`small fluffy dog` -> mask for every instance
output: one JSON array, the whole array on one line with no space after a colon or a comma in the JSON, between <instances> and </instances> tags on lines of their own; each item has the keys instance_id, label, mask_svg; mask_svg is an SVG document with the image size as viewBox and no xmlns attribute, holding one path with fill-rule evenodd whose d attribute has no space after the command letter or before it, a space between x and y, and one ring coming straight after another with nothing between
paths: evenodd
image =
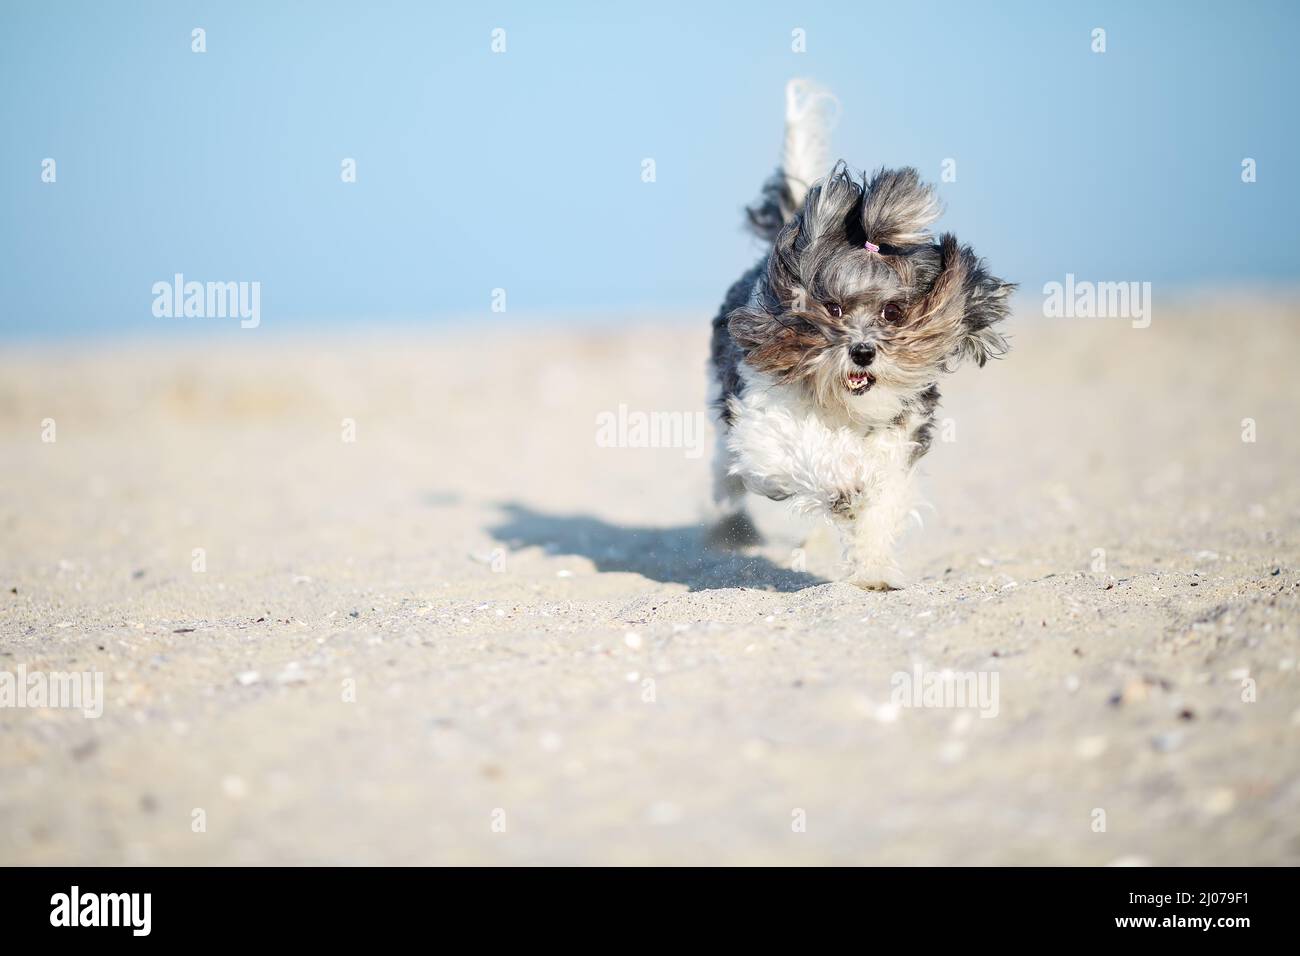
<instances>
[{"instance_id":1,"label":"small fluffy dog","mask_svg":"<svg viewBox=\"0 0 1300 956\"><path fill-rule=\"evenodd\" d=\"M974 252L947 233L935 241L927 229L941 211L933 191L913 169L883 170L858 180L841 161L831 168L825 156L830 96L805 81L795 80L788 85L783 165L764 187L759 202L748 210L751 229L772 246L768 255L731 287L713 324L711 361L719 440L715 463L715 499L722 512L714 539L737 544L757 537L743 507L745 490L828 517L840 534L851 582L868 589L893 589L904 584L893 549L912 504L910 486L915 464L929 449L940 376L966 357L979 364L1005 353L1008 344L993 326L1006 316L1012 285L990 274Z\"/></svg>"}]
</instances>

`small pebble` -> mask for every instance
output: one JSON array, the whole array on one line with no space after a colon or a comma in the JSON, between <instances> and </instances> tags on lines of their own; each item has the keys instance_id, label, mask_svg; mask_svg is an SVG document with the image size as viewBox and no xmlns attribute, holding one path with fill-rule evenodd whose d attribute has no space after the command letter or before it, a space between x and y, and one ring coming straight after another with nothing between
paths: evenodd
<instances>
[{"instance_id":1,"label":"small pebble","mask_svg":"<svg viewBox=\"0 0 1300 956\"><path fill-rule=\"evenodd\" d=\"M666 801L662 801L652 805L647 812L648 821L655 825L670 825L679 821L682 816L682 811L676 804Z\"/></svg>"},{"instance_id":2,"label":"small pebble","mask_svg":"<svg viewBox=\"0 0 1300 956\"><path fill-rule=\"evenodd\" d=\"M1153 738L1151 742L1153 747L1157 752L1166 753L1172 752L1180 747L1183 741L1183 734L1179 732L1171 732L1160 734Z\"/></svg>"},{"instance_id":3,"label":"small pebble","mask_svg":"<svg viewBox=\"0 0 1300 956\"><path fill-rule=\"evenodd\" d=\"M1219 816L1229 813L1235 807L1236 799L1234 791L1229 788L1218 788L1211 793L1204 804L1205 811L1210 815Z\"/></svg>"},{"instance_id":4,"label":"small pebble","mask_svg":"<svg viewBox=\"0 0 1300 956\"><path fill-rule=\"evenodd\" d=\"M99 743L95 738L91 738L72 748L71 753L74 759L80 761L88 759L98 751L99 747Z\"/></svg>"},{"instance_id":5,"label":"small pebble","mask_svg":"<svg viewBox=\"0 0 1300 956\"><path fill-rule=\"evenodd\" d=\"M1149 695L1149 684L1144 680L1135 678L1127 681L1121 691L1111 697L1110 702L1115 705L1139 703L1146 700Z\"/></svg>"},{"instance_id":6,"label":"small pebble","mask_svg":"<svg viewBox=\"0 0 1300 956\"><path fill-rule=\"evenodd\" d=\"M755 738L746 742L742 748L742 754L745 759L752 761L756 761L765 757L770 752L770 745L760 738Z\"/></svg>"},{"instance_id":7,"label":"small pebble","mask_svg":"<svg viewBox=\"0 0 1300 956\"><path fill-rule=\"evenodd\" d=\"M1108 749L1108 739L1103 736L1087 736L1079 739L1076 743L1075 752L1078 757L1084 760L1092 760L1103 754Z\"/></svg>"},{"instance_id":8,"label":"small pebble","mask_svg":"<svg viewBox=\"0 0 1300 956\"><path fill-rule=\"evenodd\" d=\"M900 713L900 708L897 704L891 703L877 705L872 712L872 716L877 722L884 723L893 723L897 721Z\"/></svg>"},{"instance_id":9,"label":"small pebble","mask_svg":"<svg viewBox=\"0 0 1300 956\"><path fill-rule=\"evenodd\" d=\"M276 677L276 681L281 684L300 684L307 682L307 676L303 671L300 664L296 662L289 662L281 672Z\"/></svg>"}]
</instances>

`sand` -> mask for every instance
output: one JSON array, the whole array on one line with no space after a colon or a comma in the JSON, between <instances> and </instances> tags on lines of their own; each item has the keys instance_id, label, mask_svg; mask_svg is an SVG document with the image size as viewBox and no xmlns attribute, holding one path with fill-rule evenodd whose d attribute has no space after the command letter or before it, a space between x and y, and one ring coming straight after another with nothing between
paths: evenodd
<instances>
[{"instance_id":1,"label":"sand","mask_svg":"<svg viewBox=\"0 0 1300 956\"><path fill-rule=\"evenodd\" d=\"M881 595L834 582L827 541L768 506L758 516L770 543L738 555L706 550L702 529L709 463L681 448L600 447L594 435L601 412L702 409L707 323L637 321L596 331L520 324L474 334L375 327L277 337L272 325L199 343L11 347L0 360L0 671L102 673L103 716L53 708L0 708L0 864L475 863L1300 864L1300 645L1297 640L1300 307L1292 300L1233 296L1162 305L1146 330L1118 321L1017 316L1009 359L950 378L941 412L948 429L925 460L923 523L904 548L912 587ZM920 706L896 696L904 676L945 672L997 681L996 707Z\"/></svg>"}]
</instances>

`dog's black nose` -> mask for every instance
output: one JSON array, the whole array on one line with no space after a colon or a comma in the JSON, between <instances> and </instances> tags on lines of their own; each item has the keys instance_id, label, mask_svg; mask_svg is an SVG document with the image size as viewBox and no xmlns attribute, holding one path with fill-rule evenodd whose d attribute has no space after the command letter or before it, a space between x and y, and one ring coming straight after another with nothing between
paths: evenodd
<instances>
[{"instance_id":1,"label":"dog's black nose","mask_svg":"<svg viewBox=\"0 0 1300 956\"><path fill-rule=\"evenodd\" d=\"M859 366L867 366L872 363L876 355L876 348L873 344L867 343L856 343L849 349L849 355L853 362Z\"/></svg>"}]
</instances>

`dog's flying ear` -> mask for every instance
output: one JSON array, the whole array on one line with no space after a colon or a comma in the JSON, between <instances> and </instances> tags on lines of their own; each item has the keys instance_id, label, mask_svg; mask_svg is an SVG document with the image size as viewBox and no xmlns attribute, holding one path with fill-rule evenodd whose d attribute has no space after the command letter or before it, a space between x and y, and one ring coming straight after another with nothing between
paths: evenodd
<instances>
[{"instance_id":1,"label":"dog's flying ear","mask_svg":"<svg viewBox=\"0 0 1300 956\"><path fill-rule=\"evenodd\" d=\"M728 329L736 343L747 352L765 346L780 329L776 318L761 309L746 307L742 307L731 312L728 318Z\"/></svg>"},{"instance_id":2,"label":"dog's flying ear","mask_svg":"<svg viewBox=\"0 0 1300 956\"><path fill-rule=\"evenodd\" d=\"M1009 349L1008 342L993 325L1005 319L1010 311L1010 296L1018 286L990 274L982 261L975 258L969 247L965 247L962 253L975 261L969 270L967 284L968 293L965 317L966 335L963 345L963 354L982 367L988 359L1002 357Z\"/></svg>"},{"instance_id":3,"label":"dog's flying ear","mask_svg":"<svg viewBox=\"0 0 1300 956\"><path fill-rule=\"evenodd\" d=\"M812 326L758 305L741 307L732 311L728 318L728 329L733 339L745 354L747 362L754 368L780 378L798 375L815 346L826 344L823 336Z\"/></svg>"},{"instance_id":4,"label":"dog's flying ear","mask_svg":"<svg viewBox=\"0 0 1300 956\"><path fill-rule=\"evenodd\" d=\"M899 248L924 244L932 240L927 228L943 211L932 186L922 182L915 168L908 167L894 170L878 170L866 184L862 205L861 222L867 241L879 246Z\"/></svg>"},{"instance_id":5,"label":"dog's flying ear","mask_svg":"<svg viewBox=\"0 0 1300 956\"><path fill-rule=\"evenodd\" d=\"M969 246L959 244L952 234L943 234L938 243L941 261L939 276L926 298L925 309L931 316L930 322L937 327L947 326L955 332L956 344L950 356L950 363L967 357L983 367L987 360L1005 354L1009 347L1007 341L993 326L1007 317L1009 310L1009 296L1017 287L990 274L984 263Z\"/></svg>"}]
</instances>

